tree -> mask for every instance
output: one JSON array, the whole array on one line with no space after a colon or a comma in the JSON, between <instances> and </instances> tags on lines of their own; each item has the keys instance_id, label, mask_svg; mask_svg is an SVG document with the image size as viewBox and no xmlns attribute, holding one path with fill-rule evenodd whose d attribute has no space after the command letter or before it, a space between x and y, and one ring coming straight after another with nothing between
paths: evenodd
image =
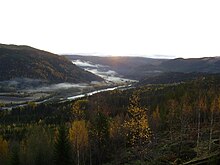
<instances>
[{"instance_id":1,"label":"tree","mask_svg":"<svg viewBox=\"0 0 220 165\"><path fill-rule=\"evenodd\" d=\"M68 136L67 131L64 125L61 125L59 128L57 137L56 138L54 146L54 153L55 161L55 165L68 165L72 163L71 154L71 146Z\"/></svg>"},{"instance_id":2,"label":"tree","mask_svg":"<svg viewBox=\"0 0 220 165\"><path fill-rule=\"evenodd\" d=\"M27 164L40 165L44 165L49 164L52 160L51 148L52 148L51 138L48 130L42 126L40 125L39 125L31 128L31 132L23 142L21 154L22 152L24 157L25 157Z\"/></svg>"},{"instance_id":3,"label":"tree","mask_svg":"<svg viewBox=\"0 0 220 165\"><path fill-rule=\"evenodd\" d=\"M127 136L129 139L130 144L134 146L139 145L143 145L149 142L151 136L151 132L149 127L147 114L145 108L140 107L139 102L139 97L135 95L134 94L130 100L130 107L128 108L129 118L127 121L125 121L124 125L126 129L127 131L128 129Z\"/></svg>"},{"instance_id":4,"label":"tree","mask_svg":"<svg viewBox=\"0 0 220 165\"><path fill-rule=\"evenodd\" d=\"M69 133L70 141L73 146L74 150L78 151L77 152L77 163L78 165L81 163L79 162L84 162L85 165L85 151L87 150L88 144L88 131L87 126L85 120L77 120L73 122L70 129L69 128ZM80 161L80 158L82 152L82 161Z\"/></svg>"},{"instance_id":5,"label":"tree","mask_svg":"<svg viewBox=\"0 0 220 165\"><path fill-rule=\"evenodd\" d=\"M198 113L197 126L197 148L196 146L197 150L197 156L199 156L200 152L199 147L200 141L201 127L201 110L205 108L206 106L206 98L200 94L199 97L198 102L197 100L198 104L197 102L198 106L197 104Z\"/></svg>"},{"instance_id":6,"label":"tree","mask_svg":"<svg viewBox=\"0 0 220 165\"><path fill-rule=\"evenodd\" d=\"M211 112L210 116L211 114L210 119L210 126L209 141L209 152L211 152L212 146L212 139L214 124L216 114L217 116L216 112L218 111L219 107L219 99L220 98L216 97L212 99L210 110Z\"/></svg>"},{"instance_id":7,"label":"tree","mask_svg":"<svg viewBox=\"0 0 220 165\"><path fill-rule=\"evenodd\" d=\"M125 121L124 126L126 130L126 135L128 139L129 144L134 148L136 148L138 152L138 155L141 159L142 162L143 158L143 153L146 148L146 145L150 142L152 134L148 123L148 117L146 111L146 109L141 107L139 104L140 100L137 94L133 94L133 95L130 100L130 105L128 109L129 118Z\"/></svg>"},{"instance_id":8,"label":"tree","mask_svg":"<svg viewBox=\"0 0 220 165\"><path fill-rule=\"evenodd\" d=\"M180 125L179 126L176 132L179 132L179 134L176 134L176 137L179 137L178 141L179 145L178 154L179 158L181 158L182 159L184 155L184 151L185 147L183 146L184 142L186 139L190 139L190 135L188 131L190 126L190 124L189 124L192 120L192 106L191 108L189 98L187 94L187 93L182 97L181 97L179 113L178 118L178 122L176 122L176 125Z\"/></svg>"},{"instance_id":9,"label":"tree","mask_svg":"<svg viewBox=\"0 0 220 165\"><path fill-rule=\"evenodd\" d=\"M4 107L5 105L5 104L0 102L0 107Z\"/></svg>"},{"instance_id":10,"label":"tree","mask_svg":"<svg viewBox=\"0 0 220 165\"><path fill-rule=\"evenodd\" d=\"M167 117L168 117L167 120L169 130L170 140L172 141L176 138L173 135L173 134L175 131L177 127L176 126L178 125L176 125L178 121L178 114L179 116L178 112L179 104L177 101L178 100L173 99L169 99L171 100L168 100L169 110Z\"/></svg>"},{"instance_id":11,"label":"tree","mask_svg":"<svg viewBox=\"0 0 220 165\"><path fill-rule=\"evenodd\" d=\"M126 144L126 138L123 133L123 128L124 116L122 115L118 115L111 119L109 129L110 135L110 139L109 143L111 144L109 147L110 150L112 155L111 154L111 159L113 160L112 164L121 164L118 162L121 162L123 153L124 153L123 151L125 150Z\"/></svg>"},{"instance_id":12,"label":"tree","mask_svg":"<svg viewBox=\"0 0 220 165\"><path fill-rule=\"evenodd\" d=\"M152 127L151 127L154 132L155 139L157 142L158 135L157 137L157 133L160 131L158 131L161 121L159 109L159 106L157 105L155 110L153 111L152 116L152 122L151 120L152 124Z\"/></svg>"},{"instance_id":13,"label":"tree","mask_svg":"<svg viewBox=\"0 0 220 165\"><path fill-rule=\"evenodd\" d=\"M35 109L37 106L38 105L34 102L28 102L28 107L32 108L30 109Z\"/></svg>"},{"instance_id":14,"label":"tree","mask_svg":"<svg viewBox=\"0 0 220 165\"><path fill-rule=\"evenodd\" d=\"M109 121L107 117L101 112L97 112L96 117L95 115L94 121L92 121L90 130L90 134L92 142L94 146L93 149L95 154L98 159L98 164L103 164L103 162L108 155L107 152L108 148L107 148L109 140Z\"/></svg>"},{"instance_id":15,"label":"tree","mask_svg":"<svg viewBox=\"0 0 220 165\"><path fill-rule=\"evenodd\" d=\"M124 116L120 115L115 116L112 120L111 120L109 128L110 137L112 141L116 141L114 142L119 144L115 144L118 150L118 147L122 146L123 141L124 141L123 135L122 131L123 133L123 128Z\"/></svg>"},{"instance_id":16,"label":"tree","mask_svg":"<svg viewBox=\"0 0 220 165\"><path fill-rule=\"evenodd\" d=\"M20 158L19 151L20 153L19 144L15 142L14 143L11 150L11 155L10 164L13 165L20 165L21 163L20 162Z\"/></svg>"},{"instance_id":17,"label":"tree","mask_svg":"<svg viewBox=\"0 0 220 165\"><path fill-rule=\"evenodd\" d=\"M77 100L77 102L76 100L72 106L72 112L73 118L78 120L85 119L86 114L85 113L85 112L88 108L88 100Z\"/></svg>"},{"instance_id":18,"label":"tree","mask_svg":"<svg viewBox=\"0 0 220 165\"><path fill-rule=\"evenodd\" d=\"M8 147L8 142L1 137L0 138L0 164L3 164L7 161L8 157L9 148Z\"/></svg>"}]
</instances>

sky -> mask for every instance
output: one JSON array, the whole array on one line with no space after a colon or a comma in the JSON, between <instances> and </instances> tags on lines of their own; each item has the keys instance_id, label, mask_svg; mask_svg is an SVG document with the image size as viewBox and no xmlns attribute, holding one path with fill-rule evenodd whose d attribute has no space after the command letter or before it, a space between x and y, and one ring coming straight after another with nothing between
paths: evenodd
<instances>
[{"instance_id":1,"label":"sky","mask_svg":"<svg viewBox=\"0 0 220 165\"><path fill-rule=\"evenodd\" d=\"M220 56L220 0L0 0L0 43L5 44L27 45L44 50L59 54L83 54L121 56L142 56L160 58L174 58L179 57L188 58L192 58L214 56Z\"/></svg>"}]
</instances>

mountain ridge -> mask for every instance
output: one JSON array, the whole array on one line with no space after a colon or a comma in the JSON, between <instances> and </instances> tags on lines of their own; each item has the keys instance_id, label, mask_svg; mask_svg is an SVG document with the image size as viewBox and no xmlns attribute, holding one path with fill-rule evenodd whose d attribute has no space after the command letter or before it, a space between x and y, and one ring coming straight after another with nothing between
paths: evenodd
<instances>
[{"instance_id":1,"label":"mountain ridge","mask_svg":"<svg viewBox=\"0 0 220 165\"><path fill-rule=\"evenodd\" d=\"M29 46L21 45L22 46L14 45L8 45L0 44L0 81L10 80L16 78L25 78L38 79L52 83L68 82L73 83L87 82L96 81L102 81L102 78L99 77L78 67L70 62L69 60L62 56L57 55L46 51L37 49Z\"/></svg>"},{"instance_id":2,"label":"mountain ridge","mask_svg":"<svg viewBox=\"0 0 220 165\"><path fill-rule=\"evenodd\" d=\"M195 72L202 73L220 73L220 56L214 57L191 58L183 59L185 58L167 59L156 59L141 57L129 57L131 56L125 57L121 56L117 57L112 56L108 57L86 56L74 55L64 56L71 60L75 60L80 59L78 60L88 61L92 62L96 64L102 64L110 66L111 70L113 70L126 77L127 78L131 78L140 80L146 77L149 77L162 74L162 73L173 72L191 73ZM119 62L116 61L118 60Z\"/></svg>"}]
</instances>

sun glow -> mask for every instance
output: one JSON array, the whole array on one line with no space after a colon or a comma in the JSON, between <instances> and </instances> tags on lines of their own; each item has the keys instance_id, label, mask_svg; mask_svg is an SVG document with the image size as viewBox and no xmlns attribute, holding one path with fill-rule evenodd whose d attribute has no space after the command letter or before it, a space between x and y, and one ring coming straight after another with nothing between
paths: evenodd
<instances>
[{"instance_id":1,"label":"sun glow","mask_svg":"<svg viewBox=\"0 0 220 165\"><path fill-rule=\"evenodd\" d=\"M220 51L219 47L220 43L220 25L218 21L220 2L213 0L208 1L202 0L187 0L183 1L169 0L157 0L153 1L139 0L134 1L130 0L109 0L105 1L99 0L83 0L77 1L67 0L63 1L53 0L40 0L36 1L32 0L22 0L18 1L9 0L5 1L1 1L0 12L1 18L0 43L8 44L29 45L41 49L61 54L90 54L99 55L140 56L149 56L154 57L159 56L167 58L167 54L170 58L177 57L189 57L216 56L220 55Z\"/></svg>"}]
</instances>

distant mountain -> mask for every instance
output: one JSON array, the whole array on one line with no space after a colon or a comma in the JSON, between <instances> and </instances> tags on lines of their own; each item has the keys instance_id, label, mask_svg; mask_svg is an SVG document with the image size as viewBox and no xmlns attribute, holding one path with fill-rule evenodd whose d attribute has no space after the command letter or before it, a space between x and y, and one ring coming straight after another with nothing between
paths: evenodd
<instances>
[{"instance_id":1,"label":"distant mountain","mask_svg":"<svg viewBox=\"0 0 220 165\"><path fill-rule=\"evenodd\" d=\"M179 83L194 80L198 78L206 77L209 76L213 75L214 77L214 74L202 73L201 73L194 72L190 73L172 72L169 72L165 73L161 73L161 74L149 77L146 77L140 80L136 85L139 86L150 84L166 84ZM219 74L218 75L219 77Z\"/></svg>"},{"instance_id":2,"label":"distant mountain","mask_svg":"<svg viewBox=\"0 0 220 165\"><path fill-rule=\"evenodd\" d=\"M93 65L100 66L102 66L102 70L104 65L106 69L107 66L109 68L107 69L114 71L119 74L125 77L126 78L138 79L143 76L138 73L136 73L136 71L140 66L151 65L156 67L160 65L163 62L168 60L166 59L155 59L142 57L138 57L120 56L106 56L108 57L102 56L104 57L96 56L89 56L71 55L66 55L65 57L72 61L81 60L79 61L90 63ZM89 65L83 66L82 64L81 66L82 68L86 68L90 67Z\"/></svg>"},{"instance_id":3,"label":"distant mountain","mask_svg":"<svg viewBox=\"0 0 220 165\"><path fill-rule=\"evenodd\" d=\"M198 72L215 73L219 73L220 71L220 57L205 57L203 58L193 58L187 59L179 58L163 62L160 66L163 70L168 71L179 72L183 72L187 73L192 72Z\"/></svg>"},{"instance_id":4,"label":"distant mountain","mask_svg":"<svg viewBox=\"0 0 220 165\"><path fill-rule=\"evenodd\" d=\"M102 81L102 78L99 77L78 67L64 57L44 51L40 50L30 47L26 46L6 45L0 44L0 81L11 80L11 79L22 78L38 79L50 83L59 83L64 82L79 83L95 81Z\"/></svg>"},{"instance_id":5,"label":"distant mountain","mask_svg":"<svg viewBox=\"0 0 220 165\"><path fill-rule=\"evenodd\" d=\"M195 72L196 73L220 73L220 57L207 57L203 58L194 58L186 59L180 58L168 60L162 62L158 65L148 64L140 66L136 68L135 69L132 74L136 75L134 74L142 75L145 77L153 76L162 74L163 73L172 72L191 73ZM154 73L152 72L156 73L152 75L148 73Z\"/></svg>"},{"instance_id":6,"label":"distant mountain","mask_svg":"<svg viewBox=\"0 0 220 165\"><path fill-rule=\"evenodd\" d=\"M86 56L72 55L68 55L64 57L66 57L72 61L76 60L80 60L88 63L92 63L98 65L104 65L109 67L109 69L114 71L121 75L125 76L123 77L134 79L141 80L145 78L154 77L160 75L164 73L172 72L187 73L220 73L220 57L215 57L195 58L185 59L181 58L173 59L156 59L140 57L108 57ZM191 75L181 75L184 76L193 76ZM84 66L87 67L89 66Z\"/></svg>"}]
</instances>

